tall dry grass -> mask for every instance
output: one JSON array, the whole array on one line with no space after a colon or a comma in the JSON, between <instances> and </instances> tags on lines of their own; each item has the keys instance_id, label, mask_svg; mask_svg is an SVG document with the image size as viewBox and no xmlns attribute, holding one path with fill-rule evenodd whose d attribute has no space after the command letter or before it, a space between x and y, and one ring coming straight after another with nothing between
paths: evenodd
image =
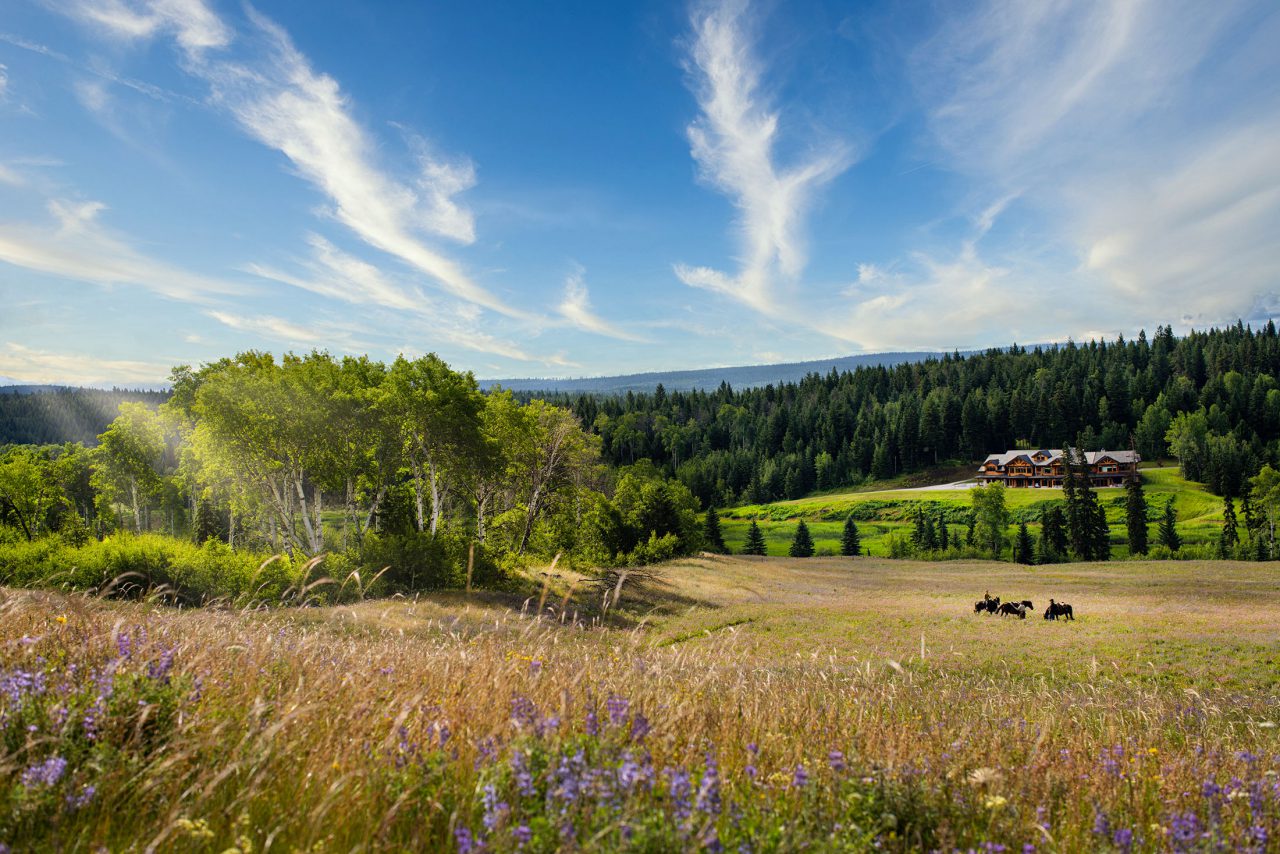
<instances>
[{"instance_id":1,"label":"tall dry grass","mask_svg":"<svg viewBox=\"0 0 1280 854\"><path fill-rule=\"evenodd\" d=\"M860 606L785 603L741 590L754 565L722 561L717 577L693 577L674 591L703 596L664 611L650 609L673 591L652 590L632 623L598 627L526 609L468 605L457 600L366 602L351 607L264 612L191 611L9 590L0 604L0 783L9 798L0 839L17 850L549 850L796 849L1174 850L1268 849L1280 828L1276 688L1263 667L1252 681L1188 688L1183 680L1062 645L1053 660L1025 666L992 638L1034 631L1047 640L1050 625L951 621L929 625L878 619L846 636L843 620L892 613L893 603L925 601L861 579ZM116 684L92 740L78 723L100 694L107 671ZM825 588L830 579L806 566L785 589ZM42 691L13 689L14 673L46 673ZM52 758L68 759L57 780L46 785ZM922 576L936 607L940 582Z\"/></svg>"}]
</instances>

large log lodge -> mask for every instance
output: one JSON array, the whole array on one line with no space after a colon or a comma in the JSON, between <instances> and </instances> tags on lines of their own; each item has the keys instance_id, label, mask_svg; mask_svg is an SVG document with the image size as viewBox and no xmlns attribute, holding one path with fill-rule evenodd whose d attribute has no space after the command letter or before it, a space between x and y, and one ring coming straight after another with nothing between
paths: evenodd
<instances>
[{"instance_id":1,"label":"large log lodge","mask_svg":"<svg viewBox=\"0 0 1280 854\"><path fill-rule=\"evenodd\" d=\"M989 456L978 469L978 480L984 483L1000 482L1009 487L1061 487L1064 479L1064 464L1063 451L1059 449L1024 451L1015 450ZM1141 458L1135 451L1102 451L1086 452L1085 456L1091 484L1096 487L1120 486L1137 477L1137 465Z\"/></svg>"}]
</instances>

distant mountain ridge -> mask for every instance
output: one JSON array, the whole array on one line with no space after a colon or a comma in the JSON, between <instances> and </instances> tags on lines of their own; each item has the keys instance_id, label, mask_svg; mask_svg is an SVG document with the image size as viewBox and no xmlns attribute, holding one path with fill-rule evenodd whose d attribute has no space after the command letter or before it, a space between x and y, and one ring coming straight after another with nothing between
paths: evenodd
<instances>
[{"instance_id":1,"label":"distant mountain ridge","mask_svg":"<svg viewBox=\"0 0 1280 854\"><path fill-rule=\"evenodd\" d=\"M837 372L852 371L860 367L892 366L942 357L945 353L930 351L908 351L857 355L818 360L775 364L640 373L612 376L573 378L516 378L479 380L480 387L487 389L497 386L516 392L571 392L601 394L653 391L660 382L669 391L712 390L724 382L736 389L799 381L811 373L827 374L834 368Z\"/></svg>"}]
</instances>

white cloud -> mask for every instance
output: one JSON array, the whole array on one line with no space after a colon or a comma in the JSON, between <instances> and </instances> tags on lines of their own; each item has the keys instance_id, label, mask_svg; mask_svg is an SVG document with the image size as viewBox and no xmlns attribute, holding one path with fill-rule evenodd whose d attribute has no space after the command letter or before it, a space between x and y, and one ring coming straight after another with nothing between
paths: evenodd
<instances>
[{"instance_id":1,"label":"white cloud","mask_svg":"<svg viewBox=\"0 0 1280 854\"><path fill-rule=\"evenodd\" d=\"M224 325L235 330L260 335L292 344L309 345L320 345L333 340L331 336L314 327L303 326L281 318L267 315L248 316L221 310L207 310L206 315Z\"/></svg>"},{"instance_id":2,"label":"white cloud","mask_svg":"<svg viewBox=\"0 0 1280 854\"><path fill-rule=\"evenodd\" d=\"M0 100L2 100L6 97L8 86L8 71L7 66L0 62Z\"/></svg>"},{"instance_id":3,"label":"white cloud","mask_svg":"<svg viewBox=\"0 0 1280 854\"><path fill-rule=\"evenodd\" d=\"M170 366L162 363L130 360L115 360L80 354L56 353L33 349L14 342L7 342L0 349L0 373L22 383L62 383L74 385L94 385L106 383L136 383L150 385L162 383L169 374Z\"/></svg>"},{"instance_id":4,"label":"white cloud","mask_svg":"<svg viewBox=\"0 0 1280 854\"><path fill-rule=\"evenodd\" d=\"M790 166L779 166L775 157L780 117L760 90L762 71L747 33L749 25L746 0L727 0L695 10L693 26L696 39L691 58L701 116L687 129L692 153L706 181L730 197L739 211L742 254L738 273L731 275L706 267L676 265L677 276L688 285L724 293L763 313L775 314L775 289L780 282L793 284L805 267L804 229L806 212L814 193L845 170L853 159L844 145L815 147L804 159Z\"/></svg>"},{"instance_id":5,"label":"white cloud","mask_svg":"<svg viewBox=\"0 0 1280 854\"><path fill-rule=\"evenodd\" d=\"M95 30L124 40L147 39L161 34L170 35L188 52L198 53L208 49L226 47L232 40L232 31L200 0L76 0L63 10L81 20L94 26Z\"/></svg>"},{"instance_id":6,"label":"white cloud","mask_svg":"<svg viewBox=\"0 0 1280 854\"><path fill-rule=\"evenodd\" d=\"M592 333L616 339L643 343L645 339L628 332L596 315L591 309L588 290L585 281L585 271L580 266L566 278L564 298L558 308L559 313L573 326Z\"/></svg>"},{"instance_id":7,"label":"white cloud","mask_svg":"<svg viewBox=\"0 0 1280 854\"><path fill-rule=\"evenodd\" d=\"M104 285L137 285L171 299L197 303L208 302L213 295L227 295L244 292L243 286L194 273L142 253L122 237L116 235L98 223L98 216L107 206L97 201L77 202L53 199L46 206L56 223L56 227L0 223L0 261L28 269L76 280Z\"/></svg>"}]
</instances>

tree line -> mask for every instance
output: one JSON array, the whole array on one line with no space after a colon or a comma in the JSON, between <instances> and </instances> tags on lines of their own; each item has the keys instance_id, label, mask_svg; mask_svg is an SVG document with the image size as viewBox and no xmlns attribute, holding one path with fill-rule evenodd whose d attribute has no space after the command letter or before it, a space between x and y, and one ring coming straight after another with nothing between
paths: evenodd
<instances>
[{"instance_id":1,"label":"tree line","mask_svg":"<svg viewBox=\"0 0 1280 854\"><path fill-rule=\"evenodd\" d=\"M385 364L365 358L249 352L198 367L176 367L170 397L159 407L126 401L91 449L81 444L11 446L0 455L0 524L27 541L51 534L82 539L116 530L165 533L199 542L216 539L234 547L303 556L345 555L356 564L414 573L405 586L436 583L461 563L494 575L504 562L557 553L592 564L655 562L696 550L704 541L699 502L683 484L666 478L648 461L613 469L602 464L599 438L584 429L574 413L540 400L521 402L506 392L481 393L472 374L455 371L434 355Z\"/></svg>"},{"instance_id":2,"label":"tree line","mask_svg":"<svg viewBox=\"0 0 1280 854\"><path fill-rule=\"evenodd\" d=\"M1206 483L1214 493L1239 495L1262 464L1280 465L1280 339L1272 322L1257 330L1242 324L1175 337L1169 327L1159 327L1153 336L1036 348L1013 347L965 356L950 354L922 362L809 376L804 381L737 390L723 384L714 391L631 393L621 396L551 395L548 401L573 410L600 440L603 459L618 466L646 458L687 486L704 504L761 503L893 477L949 462L968 463L1009 448L1077 446L1085 450L1136 448L1146 460L1176 456L1188 478Z\"/></svg>"}]
</instances>

